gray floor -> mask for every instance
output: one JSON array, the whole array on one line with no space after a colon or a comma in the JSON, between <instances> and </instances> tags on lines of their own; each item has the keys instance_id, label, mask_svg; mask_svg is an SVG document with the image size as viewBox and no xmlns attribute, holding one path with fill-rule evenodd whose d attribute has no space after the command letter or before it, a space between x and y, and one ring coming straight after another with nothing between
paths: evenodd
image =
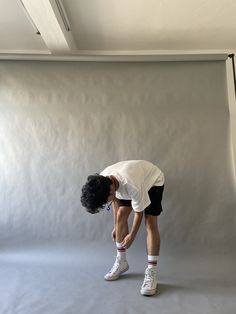
<instances>
[{"instance_id":1,"label":"gray floor","mask_svg":"<svg viewBox=\"0 0 236 314\"><path fill-rule=\"evenodd\" d=\"M159 293L153 297L145 297L140 295L139 290L143 280L146 258L145 254L136 247L129 249L128 256L130 270L117 281L113 282L107 282L103 280L103 276L113 263L115 254L112 244L94 243L49 243L24 246L2 246L0 253L0 314L54 314L59 313L68 314L81 313L158 313L163 314L178 313L236 314L236 257L228 253L222 254L197 254L186 252L179 253L163 252L159 264Z\"/></svg>"}]
</instances>

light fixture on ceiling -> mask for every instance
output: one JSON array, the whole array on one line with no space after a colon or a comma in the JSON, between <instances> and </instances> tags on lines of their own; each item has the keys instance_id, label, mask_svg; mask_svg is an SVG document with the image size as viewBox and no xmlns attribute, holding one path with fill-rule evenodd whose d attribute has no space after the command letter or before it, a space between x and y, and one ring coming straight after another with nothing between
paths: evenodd
<instances>
[{"instance_id":1,"label":"light fixture on ceiling","mask_svg":"<svg viewBox=\"0 0 236 314\"><path fill-rule=\"evenodd\" d=\"M69 31L71 31L71 29L68 18L66 14L66 12L63 4L61 0L55 0L55 2L57 6L58 10L60 14L66 30Z\"/></svg>"},{"instance_id":2,"label":"light fixture on ceiling","mask_svg":"<svg viewBox=\"0 0 236 314\"><path fill-rule=\"evenodd\" d=\"M34 30L37 35L40 35L40 31L39 31L31 17L26 8L24 4L21 0L19 0L20 3L23 8L23 10L25 14L32 26Z\"/></svg>"}]
</instances>

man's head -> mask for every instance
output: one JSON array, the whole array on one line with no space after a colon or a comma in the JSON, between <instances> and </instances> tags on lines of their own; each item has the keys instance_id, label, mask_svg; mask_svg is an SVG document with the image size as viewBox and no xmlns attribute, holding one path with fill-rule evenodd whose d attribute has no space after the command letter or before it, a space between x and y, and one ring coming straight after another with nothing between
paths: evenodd
<instances>
[{"instance_id":1,"label":"man's head","mask_svg":"<svg viewBox=\"0 0 236 314\"><path fill-rule=\"evenodd\" d=\"M104 204L105 204L110 200L112 181L109 177L107 177L97 174L93 175L91 175L87 178L87 182L85 184L82 188L81 203L83 207L85 207L88 212L93 213L91 214L97 213L102 209Z\"/></svg>"}]
</instances>

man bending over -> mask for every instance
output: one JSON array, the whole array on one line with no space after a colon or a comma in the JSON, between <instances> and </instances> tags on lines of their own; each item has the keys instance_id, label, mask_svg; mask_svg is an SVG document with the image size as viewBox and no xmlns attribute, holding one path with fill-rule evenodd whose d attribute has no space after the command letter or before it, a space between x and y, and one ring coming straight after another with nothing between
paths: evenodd
<instances>
[{"instance_id":1,"label":"man bending over","mask_svg":"<svg viewBox=\"0 0 236 314\"><path fill-rule=\"evenodd\" d=\"M126 251L131 245L135 238L141 223L143 215L145 216L145 221L147 240L147 260L148 266L145 271L145 277L140 291L142 295L154 295L157 290L157 265L160 247L160 238L158 228L158 217L162 211L162 196L164 188L164 176L161 170L150 162L143 160L130 160L119 162L104 169L100 174L90 175L82 189L81 202L84 207L92 214L97 213L102 209L109 209L112 204L114 219L114 228L112 232L113 241L116 241L117 255L114 265L108 273L104 276L105 280L109 281L118 279L122 273L126 272L129 268L126 256ZM131 230L128 229L128 218L132 210L134 210L134 216Z\"/></svg>"}]
</instances>

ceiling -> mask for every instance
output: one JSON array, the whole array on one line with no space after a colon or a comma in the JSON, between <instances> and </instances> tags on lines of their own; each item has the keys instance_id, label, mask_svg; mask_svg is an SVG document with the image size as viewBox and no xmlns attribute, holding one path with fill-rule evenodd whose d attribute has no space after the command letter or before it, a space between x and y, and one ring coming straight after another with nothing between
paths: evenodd
<instances>
[{"instance_id":1,"label":"ceiling","mask_svg":"<svg viewBox=\"0 0 236 314\"><path fill-rule=\"evenodd\" d=\"M56 4L57 0L21 0L27 10L23 8L20 0L0 0L0 54L7 54L17 53L26 54L101 54L109 52L115 54L126 52L140 53L150 51L158 52L169 51L236 51L236 0L172 0L168 1L158 0L61 0L71 29L70 31L66 31L63 21ZM27 16L29 15L41 34L37 35L35 30Z\"/></svg>"}]
</instances>

